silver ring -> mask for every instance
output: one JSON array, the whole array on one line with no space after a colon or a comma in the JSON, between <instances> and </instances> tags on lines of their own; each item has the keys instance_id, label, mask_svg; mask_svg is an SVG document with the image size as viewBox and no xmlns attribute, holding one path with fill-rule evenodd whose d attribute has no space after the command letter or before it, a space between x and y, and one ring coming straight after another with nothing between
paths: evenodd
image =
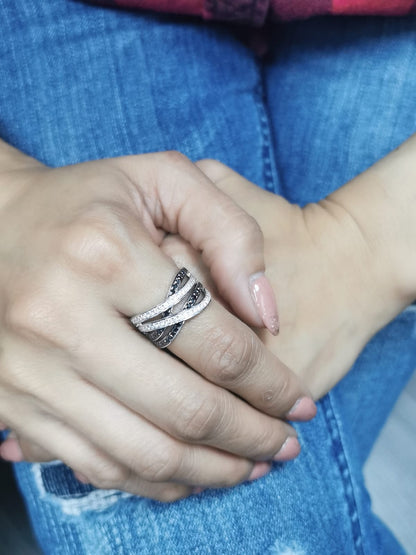
<instances>
[{"instance_id":1,"label":"silver ring","mask_svg":"<svg viewBox=\"0 0 416 555\"><path fill-rule=\"evenodd\" d=\"M185 321L194 317L204 310L208 305L211 300L211 294L204 287L201 283L196 280L186 268L182 268L176 275L172 282L165 300L147 311L136 315L130 318L130 321L136 329L147 337L159 348L163 349L168 347L177 336L181 330Z\"/></svg>"}]
</instances>

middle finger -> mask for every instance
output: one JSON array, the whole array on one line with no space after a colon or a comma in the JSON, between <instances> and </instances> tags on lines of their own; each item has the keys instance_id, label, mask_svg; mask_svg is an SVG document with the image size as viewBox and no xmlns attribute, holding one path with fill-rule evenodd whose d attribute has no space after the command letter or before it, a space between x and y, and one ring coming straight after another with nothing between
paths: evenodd
<instances>
[{"instance_id":1,"label":"middle finger","mask_svg":"<svg viewBox=\"0 0 416 555\"><path fill-rule=\"evenodd\" d=\"M93 337L89 337L79 345L74 363L83 376L148 420L181 441L209 445L233 454L256 460L266 460L274 457L289 436L296 436L295 430L285 422L262 413L225 389L214 384L189 368L181 361L158 349L133 329L122 315L108 313L104 309ZM98 306L93 313L100 311Z\"/></svg>"}]
</instances>

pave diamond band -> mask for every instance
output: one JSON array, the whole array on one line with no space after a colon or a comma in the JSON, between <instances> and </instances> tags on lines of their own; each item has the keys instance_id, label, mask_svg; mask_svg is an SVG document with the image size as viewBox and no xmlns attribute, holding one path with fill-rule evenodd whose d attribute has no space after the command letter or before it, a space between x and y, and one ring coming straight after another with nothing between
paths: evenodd
<instances>
[{"instance_id":1,"label":"pave diamond band","mask_svg":"<svg viewBox=\"0 0 416 555\"><path fill-rule=\"evenodd\" d=\"M169 289L168 295L164 301L144 313L138 314L130 318L130 321L136 329L145 335L158 347L162 349L168 347L177 336L181 330L185 321L194 317L205 309L211 300L211 296L201 283L196 280L186 268L182 268L176 275Z\"/></svg>"}]
</instances>

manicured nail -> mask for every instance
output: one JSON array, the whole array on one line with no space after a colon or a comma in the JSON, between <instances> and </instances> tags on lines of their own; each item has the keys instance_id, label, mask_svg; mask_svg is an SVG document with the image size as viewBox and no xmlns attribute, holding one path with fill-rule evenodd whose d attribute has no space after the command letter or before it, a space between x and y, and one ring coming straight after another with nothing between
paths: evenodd
<instances>
[{"instance_id":1,"label":"manicured nail","mask_svg":"<svg viewBox=\"0 0 416 555\"><path fill-rule=\"evenodd\" d=\"M277 335L279 331L279 320L275 296L274 292L269 281L264 273L258 273L251 276L249 280L249 284L251 296L256 307L257 312L264 325L273 335Z\"/></svg>"},{"instance_id":2,"label":"manicured nail","mask_svg":"<svg viewBox=\"0 0 416 555\"><path fill-rule=\"evenodd\" d=\"M7 461L14 462L21 462L24 458L21 448L17 439L8 438L0 447L0 457Z\"/></svg>"},{"instance_id":3,"label":"manicured nail","mask_svg":"<svg viewBox=\"0 0 416 555\"><path fill-rule=\"evenodd\" d=\"M292 436L288 437L278 452L273 458L274 461L282 462L291 460L298 456L301 450L301 448L298 439Z\"/></svg>"},{"instance_id":4,"label":"manicured nail","mask_svg":"<svg viewBox=\"0 0 416 555\"><path fill-rule=\"evenodd\" d=\"M311 398L305 396L298 399L291 409L286 415L289 420L298 421L310 420L315 417L317 410L316 406L314 402Z\"/></svg>"},{"instance_id":5,"label":"manicured nail","mask_svg":"<svg viewBox=\"0 0 416 555\"><path fill-rule=\"evenodd\" d=\"M247 480L249 481L253 481L258 479L264 476L270 472L271 468L271 464L267 462L257 462L254 466L250 475Z\"/></svg>"},{"instance_id":6,"label":"manicured nail","mask_svg":"<svg viewBox=\"0 0 416 555\"><path fill-rule=\"evenodd\" d=\"M81 473L77 472L74 471L74 475L79 482L86 484L90 483L89 482L88 478Z\"/></svg>"}]
</instances>

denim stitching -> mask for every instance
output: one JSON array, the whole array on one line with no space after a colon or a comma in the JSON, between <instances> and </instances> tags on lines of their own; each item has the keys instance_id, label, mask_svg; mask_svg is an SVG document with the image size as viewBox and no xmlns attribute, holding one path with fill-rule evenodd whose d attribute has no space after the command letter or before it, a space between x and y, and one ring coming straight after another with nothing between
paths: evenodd
<instances>
[{"instance_id":1,"label":"denim stitching","mask_svg":"<svg viewBox=\"0 0 416 555\"><path fill-rule=\"evenodd\" d=\"M270 119L267 110L267 104L263 65L258 61L258 83L255 90L255 102L258 113L261 134L262 148L263 170L264 188L269 191L278 194L278 183L279 183L277 170L275 162L271 130Z\"/></svg>"},{"instance_id":2,"label":"denim stitching","mask_svg":"<svg viewBox=\"0 0 416 555\"><path fill-rule=\"evenodd\" d=\"M354 493L354 487L349 467L345 454L340 432L331 402L330 395L326 395L322 400L322 405L325 418L327 422L328 428L333 449L333 453L338 465L343 486L345 498L347 503L351 526L351 530L356 554L364 554L362 542L362 531L359 518L356 499Z\"/></svg>"}]
</instances>

